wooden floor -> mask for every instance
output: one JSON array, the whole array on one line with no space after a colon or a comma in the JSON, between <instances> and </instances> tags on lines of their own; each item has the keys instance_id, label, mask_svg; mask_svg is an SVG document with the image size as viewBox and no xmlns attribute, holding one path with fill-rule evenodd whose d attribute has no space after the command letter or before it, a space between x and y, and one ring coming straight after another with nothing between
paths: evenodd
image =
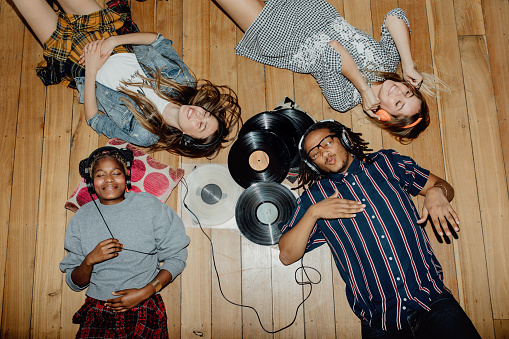
<instances>
[{"instance_id":1,"label":"wooden floor","mask_svg":"<svg viewBox=\"0 0 509 339\"><path fill-rule=\"evenodd\" d=\"M509 48L507 28L509 21L509 2L505 0L338 0L331 1L351 24L377 37L384 14L395 6L405 9L412 27L412 53L422 70L435 74L447 83L452 91L430 101L432 123L428 130L411 145L403 146L361 119L362 112L340 114L329 107L312 77L264 66L234 55L234 47L243 34L213 3L205 0L149 0L143 3L132 2L133 17L143 31L157 31L174 41L175 48L198 77L229 85L237 91L245 120L257 113L273 108L285 95L290 97L317 119L334 118L362 133L374 149L393 148L412 156L424 167L449 180L456 189L454 205L461 218L461 233L452 243L439 243L431 231L430 238L444 269L446 283L469 315L483 338L509 338L509 201L507 184L509 164ZM63 243L66 224L74 213L64 210L64 203L79 181L78 162L107 139L98 137L83 121L83 107L77 103L75 92L62 86L44 87L33 69L41 58L41 47L20 20L7 0L0 0L1 61L0 66L0 128L2 141L0 147L0 256L1 338L71 338L78 328L70 320L84 300L84 294L72 292L66 285L57 265L64 255ZM168 311L170 336L174 338L356 338L360 337L360 326L345 300L344 285L325 246L306 255L305 262L321 270L322 280L298 314L295 325L274 335L264 333L252 311L229 305L220 295L216 278L212 271L209 244L198 228L191 228L188 265L183 274L162 292ZM265 327L270 330L282 328L292 320L297 306L309 289L294 283L295 264L286 268L278 261L278 249L256 245L229 230L208 230L215 246L217 264L223 289L231 300L255 306ZM156 158L173 166L182 166L180 158L158 152ZM180 210L176 190L167 203ZM225 164L228 152L224 151L212 162Z\"/></svg>"}]
</instances>

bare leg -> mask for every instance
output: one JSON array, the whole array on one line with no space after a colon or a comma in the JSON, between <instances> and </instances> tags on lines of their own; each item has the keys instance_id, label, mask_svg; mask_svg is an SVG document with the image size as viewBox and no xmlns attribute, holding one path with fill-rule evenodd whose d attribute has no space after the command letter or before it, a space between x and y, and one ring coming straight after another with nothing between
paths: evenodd
<instances>
[{"instance_id":1,"label":"bare leg","mask_svg":"<svg viewBox=\"0 0 509 339\"><path fill-rule=\"evenodd\" d=\"M66 14L70 14L85 15L93 13L98 11L102 9L102 8L96 1L92 0L58 0L58 2Z\"/></svg>"},{"instance_id":2,"label":"bare leg","mask_svg":"<svg viewBox=\"0 0 509 339\"><path fill-rule=\"evenodd\" d=\"M245 32L254 21L261 11L265 5L263 1L259 0L213 0L225 13Z\"/></svg>"},{"instance_id":3,"label":"bare leg","mask_svg":"<svg viewBox=\"0 0 509 339\"><path fill-rule=\"evenodd\" d=\"M55 30L57 25L57 15L48 3L44 0L12 0L18 10L30 27L37 37L41 44L47 40Z\"/></svg>"}]
</instances>

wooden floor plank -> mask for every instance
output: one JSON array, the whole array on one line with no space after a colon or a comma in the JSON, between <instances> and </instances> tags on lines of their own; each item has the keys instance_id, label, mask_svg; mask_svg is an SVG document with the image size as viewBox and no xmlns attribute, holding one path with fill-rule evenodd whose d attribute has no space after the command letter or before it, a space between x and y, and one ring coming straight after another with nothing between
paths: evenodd
<instances>
[{"instance_id":1,"label":"wooden floor plank","mask_svg":"<svg viewBox=\"0 0 509 339\"><path fill-rule=\"evenodd\" d=\"M453 0L457 31L459 36L468 35L481 35L485 33L483 15L481 3L481 0Z\"/></svg>"},{"instance_id":2,"label":"wooden floor plank","mask_svg":"<svg viewBox=\"0 0 509 339\"><path fill-rule=\"evenodd\" d=\"M500 125L500 134L506 137L509 133L509 96L506 94L509 93L509 82L505 80L503 74L508 74L509 70L509 64L508 60L509 50L509 41L506 24L509 20L509 2L504 0L492 0L488 1L482 1L487 44L494 90ZM509 137L502 138L503 156L505 164L506 178L507 182L509 179Z\"/></svg>"},{"instance_id":3,"label":"wooden floor plank","mask_svg":"<svg viewBox=\"0 0 509 339\"><path fill-rule=\"evenodd\" d=\"M454 17L453 4L434 0L426 0L426 7L430 19L429 26L433 56L433 62L437 76L445 81L450 85L452 92L446 95L439 95L438 100L443 141L447 178L455 189L456 195L453 204L462 221L460 235L455 248L457 261L459 288L459 300L483 338L493 337L493 323L487 320L492 318L488 283L487 279L486 258L484 247L478 242L482 237L482 233L479 206L479 201L472 198L477 196L477 186L470 137L468 118L466 111L465 92L462 80L462 74L455 21L450 19Z\"/></svg>"},{"instance_id":4,"label":"wooden floor plank","mask_svg":"<svg viewBox=\"0 0 509 339\"><path fill-rule=\"evenodd\" d=\"M485 38L481 36L466 36L459 39L460 44L461 58L469 118L472 142L478 187L478 191L482 225L485 246L489 248L486 255L490 288L491 302L494 319L509 319L509 291L505 285L498 282L502 281L509 281L509 249L505 244L509 243L509 234L506 228L509 211L509 200L507 186L505 185L504 164L502 159L492 155L502 153L499 130L498 119L489 67Z\"/></svg>"},{"instance_id":5,"label":"wooden floor plank","mask_svg":"<svg viewBox=\"0 0 509 339\"><path fill-rule=\"evenodd\" d=\"M508 339L509 337L509 320L506 319L502 320L498 320L498 319L494 321L495 333L495 338L498 339Z\"/></svg>"},{"instance_id":6,"label":"wooden floor plank","mask_svg":"<svg viewBox=\"0 0 509 339\"><path fill-rule=\"evenodd\" d=\"M19 108L20 114L18 119L11 201L16 202L11 207L7 248L6 273L3 300L3 308L9 311L2 313L2 327L0 336L4 338L27 337L29 332L32 302L33 276L34 269L36 232L38 209L38 199L33 197L39 192L41 169L42 145L44 117L45 88L35 73L34 68L35 63L42 59L42 48L27 29L24 35L25 44L23 51L24 56L21 77Z\"/></svg>"},{"instance_id":7,"label":"wooden floor plank","mask_svg":"<svg viewBox=\"0 0 509 339\"><path fill-rule=\"evenodd\" d=\"M3 140L0 144L0 158L2 161L0 164L0 173L2 173L0 184L0 195L2 199L0 206L0 272L2 272L0 279L0 296L4 296L4 283L6 272L6 266L7 244L9 225L9 218L11 203L11 195L16 138L16 133L18 110L18 104L20 93L20 84L21 80L20 76L22 65L22 57L24 30L24 25L19 19L11 5L5 1L0 1L0 31L5 33L5 37L0 42L0 48L3 60L0 64L0 74L2 74L2 81L0 81L0 115L2 118L2 124L0 124L0 136ZM0 303L0 315L3 314L3 303ZM1 317L0 318L0 328L2 326Z\"/></svg>"},{"instance_id":8,"label":"wooden floor plank","mask_svg":"<svg viewBox=\"0 0 509 339\"><path fill-rule=\"evenodd\" d=\"M57 337L60 330L60 322L62 281L59 266L63 252L66 224L66 214L62 197L66 196L67 192L69 173L69 159L71 135L73 96L72 90L61 86L49 86L47 90L47 96L41 177L41 183L39 195L39 207L34 278L34 294L32 310L31 332L34 337ZM60 204L60 208L54 208Z\"/></svg>"}]
</instances>

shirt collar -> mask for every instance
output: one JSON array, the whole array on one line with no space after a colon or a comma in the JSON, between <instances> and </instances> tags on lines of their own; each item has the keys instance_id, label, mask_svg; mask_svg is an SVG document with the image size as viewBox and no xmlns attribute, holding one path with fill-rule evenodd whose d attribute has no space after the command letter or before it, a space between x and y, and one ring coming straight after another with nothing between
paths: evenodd
<instances>
[{"instance_id":1,"label":"shirt collar","mask_svg":"<svg viewBox=\"0 0 509 339\"><path fill-rule=\"evenodd\" d=\"M361 164L360 160L356 157L354 155L354 158L352 162L346 171L342 173L328 174L328 178L335 182L341 182L343 178L348 176L350 174L357 174L360 170L361 172Z\"/></svg>"}]
</instances>

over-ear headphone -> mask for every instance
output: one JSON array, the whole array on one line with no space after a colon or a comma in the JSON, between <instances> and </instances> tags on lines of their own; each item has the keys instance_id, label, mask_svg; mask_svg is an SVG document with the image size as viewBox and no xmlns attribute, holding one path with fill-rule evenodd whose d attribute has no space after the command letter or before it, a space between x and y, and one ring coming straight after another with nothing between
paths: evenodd
<instances>
[{"instance_id":1,"label":"over-ear headphone","mask_svg":"<svg viewBox=\"0 0 509 339\"><path fill-rule=\"evenodd\" d=\"M221 123L218 119L218 137L213 141L211 143L205 144L198 143L196 139L186 134L182 134L181 137L180 141L180 145L186 148L205 149L207 149L216 145L222 140L224 129L223 123Z\"/></svg>"},{"instance_id":2,"label":"over-ear headphone","mask_svg":"<svg viewBox=\"0 0 509 339\"><path fill-rule=\"evenodd\" d=\"M386 111L383 109L378 109L375 114L379 117L380 117L380 121L385 122L390 121L392 118L390 114ZM422 117L419 117L417 120L412 123L405 126L402 126L400 127L404 129L413 127L416 125L422 120Z\"/></svg>"},{"instance_id":3,"label":"over-ear headphone","mask_svg":"<svg viewBox=\"0 0 509 339\"><path fill-rule=\"evenodd\" d=\"M340 133L336 135L345 149L348 153L352 153L353 145L352 147L352 142L344 125L332 119L327 119L319 122L311 126L310 129L317 130L322 128L316 128L317 124L332 123L336 125L340 129ZM316 174L321 175L322 173L318 166L312 162L307 159L308 157L307 153L305 152L303 143L305 138L309 133L306 132L300 139L298 147L300 156L302 161ZM325 129L330 129L326 124L322 127Z\"/></svg>"},{"instance_id":4,"label":"over-ear headphone","mask_svg":"<svg viewBox=\"0 0 509 339\"><path fill-rule=\"evenodd\" d=\"M380 118L380 121L386 122L391 120L392 118L390 114L385 110L380 108L380 109L377 110L375 114Z\"/></svg>"},{"instance_id":5,"label":"over-ear headphone","mask_svg":"<svg viewBox=\"0 0 509 339\"><path fill-rule=\"evenodd\" d=\"M126 148L118 148L110 146L106 146L97 149L91 153L89 157L80 161L79 168L79 172L81 176L85 179L87 188L91 196L95 191L93 181L90 171L90 166L92 163L98 156L106 154L109 155L117 155L123 159L125 163L126 167L125 180L127 189L131 190L130 172L134 156L132 151Z\"/></svg>"}]
</instances>

